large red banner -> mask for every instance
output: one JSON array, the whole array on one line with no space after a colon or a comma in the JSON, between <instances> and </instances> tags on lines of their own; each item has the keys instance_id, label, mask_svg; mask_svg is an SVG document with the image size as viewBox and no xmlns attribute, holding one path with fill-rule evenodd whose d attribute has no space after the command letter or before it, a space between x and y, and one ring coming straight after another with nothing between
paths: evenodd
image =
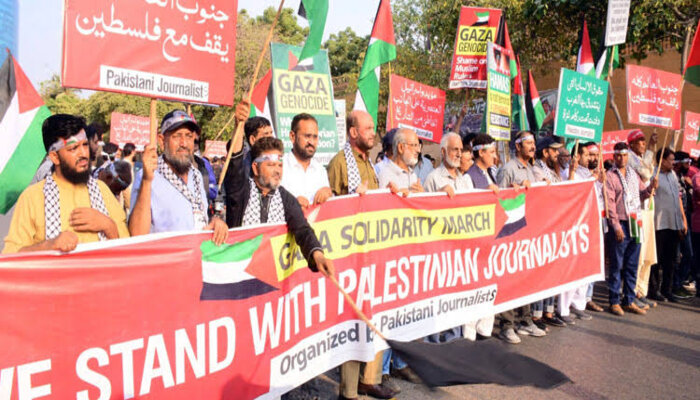
<instances>
[{"instance_id":1,"label":"large red banner","mask_svg":"<svg viewBox=\"0 0 700 400\"><path fill-rule=\"evenodd\" d=\"M0 327L0 387L5 398L77 398L230 399L273 398L346 361L370 359L387 344L370 333L328 279L309 270L284 225L268 225L231 230L226 246L216 247L209 241L211 233L162 234L80 246L74 253L27 253L0 257ZM309 215L326 255L335 261L338 281L388 338L408 341L544 298L603 278L601 219L592 181L535 186L524 192L501 191L498 198L490 191L457 194L452 200L440 193L404 198L384 192L334 198L315 209Z\"/></svg>"},{"instance_id":2,"label":"large red banner","mask_svg":"<svg viewBox=\"0 0 700 400\"><path fill-rule=\"evenodd\" d=\"M397 128L410 128L416 131L419 137L439 144L442 136L446 95L444 91L400 76L391 74L390 79L390 91L388 129Z\"/></svg>"},{"instance_id":3,"label":"large red banner","mask_svg":"<svg viewBox=\"0 0 700 400\"><path fill-rule=\"evenodd\" d=\"M629 64L626 67L627 101L628 121L633 124L668 128L673 129L680 129L681 121L681 75L650 68Z\"/></svg>"},{"instance_id":4,"label":"large red banner","mask_svg":"<svg viewBox=\"0 0 700 400\"><path fill-rule=\"evenodd\" d=\"M150 140L150 119L147 117L143 117L130 114L124 114L116 112L112 112L110 122L110 142L117 144L121 147L127 143L132 143L141 149L149 144Z\"/></svg>"},{"instance_id":5,"label":"large red banner","mask_svg":"<svg viewBox=\"0 0 700 400\"><path fill-rule=\"evenodd\" d=\"M628 133L633 130L620 130L618 131L613 131L603 132L601 145L602 149L602 155L604 160L611 159L613 158L613 149L615 144L619 142L627 142Z\"/></svg>"},{"instance_id":6,"label":"large red banner","mask_svg":"<svg viewBox=\"0 0 700 400\"><path fill-rule=\"evenodd\" d=\"M682 150L690 154L692 158L696 158L700 156L700 145L698 142L698 137L700 125L700 113L694 113L686 110L685 115L685 127L683 131L683 135Z\"/></svg>"},{"instance_id":7,"label":"large red banner","mask_svg":"<svg viewBox=\"0 0 700 400\"><path fill-rule=\"evenodd\" d=\"M493 9L469 7L461 7L450 76L449 89L466 88L473 88L486 89L487 83L487 65L486 61L487 43L495 41L500 17L502 13L500 9Z\"/></svg>"},{"instance_id":8,"label":"large red banner","mask_svg":"<svg viewBox=\"0 0 700 400\"><path fill-rule=\"evenodd\" d=\"M66 0L64 8L62 82L64 86L106 91L120 92L189 102L232 105L235 68L237 1L209 0L124 0Z\"/></svg>"}]
</instances>

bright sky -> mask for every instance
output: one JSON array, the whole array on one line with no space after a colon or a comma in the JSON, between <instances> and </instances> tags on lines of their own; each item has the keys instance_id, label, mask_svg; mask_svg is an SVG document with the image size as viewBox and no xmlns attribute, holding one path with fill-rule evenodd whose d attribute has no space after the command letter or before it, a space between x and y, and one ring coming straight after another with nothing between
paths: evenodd
<instances>
[{"instance_id":1,"label":"bright sky","mask_svg":"<svg viewBox=\"0 0 700 400\"><path fill-rule=\"evenodd\" d=\"M18 57L20 64L32 82L38 87L39 82L48 79L54 73L60 74L63 0L20 0L19 5L19 53ZM373 21L380 0L330 0L329 14L326 26L324 40L331 34L343 30L349 26L359 35L366 35L370 33ZM239 9L246 9L251 16L261 15L264 9L271 6L278 7L279 2L275 0L238 0ZM284 5L298 11L300 0L287 0ZM305 19L299 21L300 25L307 26Z\"/></svg>"}]
</instances>

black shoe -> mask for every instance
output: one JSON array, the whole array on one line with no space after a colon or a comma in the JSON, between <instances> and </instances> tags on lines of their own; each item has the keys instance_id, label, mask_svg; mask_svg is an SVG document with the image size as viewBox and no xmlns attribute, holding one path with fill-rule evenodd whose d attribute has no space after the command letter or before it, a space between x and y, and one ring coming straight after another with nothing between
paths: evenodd
<instances>
[{"instance_id":1,"label":"black shoe","mask_svg":"<svg viewBox=\"0 0 700 400\"><path fill-rule=\"evenodd\" d=\"M393 369L391 372L391 376L400 379L416 384L420 384L422 382L420 378L409 367L405 367L400 369Z\"/></svg>"},{"instance_id":2,"label":"black shoe","mask_svg":"<svg viewBox=\"0 0 700 400\"><path fill-rule=\"evenodd\" d=\"M654 293L650 293L647 297L653 300L655 300L659 302L667 302L668 300L665 296L658 292Z\"/></svg>"},{"instance_id":3,"label":"black shoe","mask_svg":"<svg viewBox=\"0 0 700 400\"><path fill-rule=\"evenodd\" d=\"M556 327L566 327L567 325L566 323L555 315L551 317L544 316L543 319L546 324Z\"/></svg>"},{"instance_id":4,"label":"black shoe","mask_svg":"<svg viewBox=\"0 0 700 400\"><path fill-rule=\"evenodd\" d=\"M338 398L338 400L358 400L358 398L357 397L353 398L349 398L342 396L344 395L339 395Z\"/></svg>"},{"instance_id":5,"label":"black shoe","mask_svg":"<svg viewBox=\"0 0 700 400\"><path fill-rule=\"evenodd\" d=\"M396 396L397 393L382 385L370 385L360 382L358 385L358 393L364 395L368 395L376 398L383 399L390 399Z\"/></svg>"},{"instance_id":6,"label":"black shoe","mask_svg":"<svg viewBox=\"0 0 700 400\"><path fill-rule=\"evenodd\" d=\"M682 299L678 297L673 295L672 293L663 293L662 296L664 296L668 302L675 303L677 303Z\"/></svg>"},{"instance_id":7,"label":"black shoe","mask_svg":"<svg viewBox=\"0 0 700 400\"><path fill-rule=\"evenodd\" d=\"M681 287L672 291L672 296L682 299L687 299L691 298L695 295L685 289L685 288Z\"/></svg>"},{"instance_id":8,"label":"black shoe","mask_svg":"<svg viewBox=\"0 0 700 400\"><path fill-rule=\"evenodd\" d=\"M545 322L545 317L541 318L533 318L532 320L535 325L546 332L550 331L549 330Z\"/></svg>"}]
</instances>

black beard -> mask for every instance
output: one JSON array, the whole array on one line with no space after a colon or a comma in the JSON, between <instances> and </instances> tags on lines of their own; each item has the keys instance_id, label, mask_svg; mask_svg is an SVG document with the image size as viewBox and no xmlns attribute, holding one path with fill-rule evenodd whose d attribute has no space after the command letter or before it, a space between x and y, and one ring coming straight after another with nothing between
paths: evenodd
<instances>
[{"instance_id":1,"label":"black beard","mask_svg":"<svg viewBox=\"0 0 700 400\"><path fill-rule=\"evenodd\" d=\"M65 179L74 184L86 184L88 181L90 176L90 172L89 168L82 172L78 172L66 164L62 163L59 163L59 167L62 175Z\"/></svg>"},{"instance_id":2,"label":"black beard","mask_svg":"<svg viewBox=\"0 0 700 400\"><path fill-rule=\"evenodd\" d=\"M598 160L594 160L594 161L589 162L588 167L589 170L596 169L598 166Z\"/></svg>"},{"instance_id":3,"label":"black beard","mask_svg":"<svg viewBox=\"0 0 700 400\"><path fill-rule=\"evenodd\" d=\"M299 147L297 143L293 144L294 153L295 155L303 160L307 160L312 159L315 153L316 149L315 148L311 154L306 150L306 148Z\"/></svg>"},{"instance_id":4,"label":"black beard","mask_svg":"<svg viewBox=\"0 0 700 400\"><path fill-rule=\"evenodd\" d=\"M163 154L164 159L177 175L183 175L187 174L192 164L190 160L182 161L179 160L174 157L170 158L166 151Z\"/></svg>"}]
</instances>

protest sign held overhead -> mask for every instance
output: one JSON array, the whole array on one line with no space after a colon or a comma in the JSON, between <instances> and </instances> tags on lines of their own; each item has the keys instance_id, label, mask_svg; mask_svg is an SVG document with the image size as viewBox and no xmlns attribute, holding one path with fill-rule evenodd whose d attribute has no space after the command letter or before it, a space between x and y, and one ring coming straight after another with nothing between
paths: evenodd
<instances>
[{"instance_id":1,"label":"protest sign held overhead","mask_svg":"<svg viewBox=\"0 0 700 400\"><path fill-rule=\"evenodd\" d=\"M651 68L628 64L626 68L627 100L628 121L632 124L661 127L678 130L681 126L681 75Z\"/></svg>"},{"instance_id":2,"label":"protest sign held overhead","mask_svg":"<svg viewBox=\"0 0 700 400\"><path fill-rule=\"evenodd\" d=\"M487 48L487 43L495 41L497 33L497 29L502 12L498 9L494 9L467 7L461 7L450 76L449 89L470 88L487 89L487 64L486 60Z\"/></svg>"},{"instance_id":3,"label":"protest sign held overhead","mask_svg":"<svg viewBox=\"0 0 700 400\"><path fill-rule=\"evenodd\" d=\"M605 27L605 46L608 47L625 43L627 33L629 16L630 0L608 0L607 17Z\"/></svg>"},{"instance_id":4,"label":"protest sign held overhead","mask_svg":"<svg viewBox=\"0 0 700 400\"><path fill-rule=\"evenodd\" d=\"M613 158L614 145L619 142L627 142L628 135L633 130L619 130L617 131L611 131L603 132L602 137L601 145L602 149L602 155L604 160L611 159Z\"/></svg>"},{"instance_id":5,"label":"protest sign held overhead","mask_svg":"<svg viewBox=\"0 0 700 400\"><path fill-rule=\"evenodd\" d=\"M685 127L683 131L683 135L682 150L688 153L695 158L700 157L700 143L698 143L698 137L700 126L700 113L694 113L686 110L685 115Z\"/></svg>"},{"instance_id":6,"label":"protest sign held overhead","mask_svg":"<svg viewBox=\"0 0 700 400\"><path fill-rule=\"evenodd\" d=\"M136 144L137 148L142 149L150 143L150 118L129 114L125 114L116 112L112 112L110 126L110 142L118 145L121 147L127 143L131 143Z\"/></svg>"},{"instance_id":7,"label":"protest sign held overhead","mask_svg":"<svg viewBox=\"0 0 700 400\"><path fill-rule=\"evenodd\" d=\"M390 75L390 94L387 130L394 128L409 128L415 130L419 137L426 140L439 143L442 137L446 95L444 91L397 75Z\"/></svg>"},{"instance_id":8,"label":"protest sign held overhead","mask_svg":"<svg viewBox=\"0 0 700 400\"><path fill-rule=\"evenodd\" d=\"M227 154L226 145L226 141L214 140L206 140L205 144L205 148L203 156L210 159L213 157L225 157Z\"/></svg>"},{"instance_id":9,"label":"protest sign held overhead","mask_svg":"<svg viewBox=\"0 0 700 400\"><path fill-rule=\"evenodd\" d=\"M510 65L510 60L513 56L511 52L503 47L499 46L492 42L489 42L487 52L488 80L486 110L486 132L496 140L510 140L511 128Z\"/></svg>"},{"instance_id":10,"label":"protest sign held overhead","mask_svg":"<svg viewBox=\"0 0 700 400\"><path fill-rule=\"evenodd\" d=\"M288 135L291 129L291 123L294 116L300 113L307 113L312 115L318 120L319 138L318 148L314 158L322 164L327 164L338 150L337 128L332 85L327 50L322 50L299 63L298 56L303 48L279 43L271 43L273 105L272 110L277 136L284 141L285 152L290 151L292 144Z\"/></svg>"},{"instance_id":11,"label":"protest sign held overhead","mask_svg":"<svg viewBox=\"0 0 700 400\"><path fill-rule=\"evenodd\" d=\"M608 82L577 72L562 68L561 71L558 92L558 104L554 124L554 134L561 137L591 141L600 142L603 128L608 90Z\"/></svg>"},{"instance_id":12,"label":"protest sign held overhead","mask_svg":"<svg viewBox=\"0 0 700 400\"><path fill-rule=\"evenodd\" d=\"M232 105L235 67L237 1L206 0L197 2L167 1L147 1L117 2L102 0L66 0L64 17L62 83L69 87L137 94L150 97L211 104Z\"/></svg>"},{"instance_id":13,"label":"protest sign held overhead","mask_svg":"<svg viewBox=\"0 0 700 400\"><path fill-rule=\"evenodd\" d=\"M18 374L5 388L30 378L35 390L59 398L157 398L164 399L273 398L349 360L370 360L387 344L367 328L324 275L311 273L285 224L267 224L232 230L223 246L212 245L210 233L157 234L149 237L83 245L69 254L20 254L0 257L0 298L5 308L1 316L0 370ZM532 187L525 193L501 192L502 201L489 192L459 193L446 204L443 194L404 198L387 193L369 193L362 197L343 197L320 205L314 227L326 256L334 260L339 284L389 340L411 341L482 317L511 309L604 278L600 213L593 181ZM265 292L249 290L267 284Z\"/></svg>"}]
</instances>

